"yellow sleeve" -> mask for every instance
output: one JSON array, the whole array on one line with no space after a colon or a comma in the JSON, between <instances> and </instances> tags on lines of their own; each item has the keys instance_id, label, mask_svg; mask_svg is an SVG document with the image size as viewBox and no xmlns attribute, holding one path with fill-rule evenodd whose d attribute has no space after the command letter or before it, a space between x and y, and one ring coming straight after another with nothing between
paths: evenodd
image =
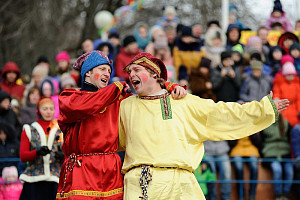
<instances>
[{"instance_id":1,"label":"yellow sleeve","mask_svg":"<svg viewBox=\"0 0 300 200\"><path fill-rule=\"evenodd\" d=\"M215 103L211 100L201 99L197 106L195 105L194 109L198 110L199 114L200 120L205 127L200 134L204 140L212 140L216 141L223 140L233 140L242 138L258 132L268 127L272 124L277 120L278 114L276 107L273 101L269 95L263 98L260 102L256 101L249 102L244 104L234 103L227 103L221 102Z\"/></svg>"}]
</instances>

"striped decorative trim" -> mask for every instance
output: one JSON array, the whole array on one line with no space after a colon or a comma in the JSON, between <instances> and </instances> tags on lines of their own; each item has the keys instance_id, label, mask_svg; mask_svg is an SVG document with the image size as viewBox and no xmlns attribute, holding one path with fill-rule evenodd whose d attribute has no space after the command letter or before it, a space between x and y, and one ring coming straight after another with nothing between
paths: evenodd
<instances>
[{"instance_id":1,"label":"striped decorative trim","mask_svg":"<svg viewBox=\"0 0 300 200\"><path fill-rule=\"evenodd\" d=\"M154 100L164 98L165 96L169 96L170 94L171 93L166 93L164 94L152 96L138 96L138 98L148 100Z\"/></svg>"},{"instance_id":2,"label":"striped decorative trim","mask_svg":"<svg viewBox=\"0 0 300 200\"><path fill-rule=\"evenodd\" d=\"M118 81L114 82L114 83L119 89L121 92L123 89L123 85Z\"/></svg>"},{"instance_id":3,"label":"striped decorative trim","mask_svg":"<svg viewBox=\"0 0 300 200\"><path fill-rule=\"evenodd\" d=\"M176 84L173 83L169 83L166 89L168 90L166 91L170 91L170 88L174 85Z\"/></svg>"},{"instance_id":4,"label":"striped decorative trim","mask_svg":"<svg viewBox=\"0 0 300 200\"><path fill-rule=\"evenodd\" d=\"M123 193L123 186L122 188L118 188L110 191L105 192L99 191L91 191L77 190L73 190L67 193L64 193L62 197L59 192L58 194L57 192L56 198L59 199L63 199L68 198L72 196L84 196L81 198L88 197L108 197L119 194Z\"/></svg>"},{"instance_id":5,"label":"striped decorative trim","mask_svg":"<svg viewBox=\"0 0 300 200\"><path fill-rule=\"evenodd\" d=\"M268 98L273 108L275 115L275 121L278 121L279 114L276 106L273 99L272 99L270 95L267 95Z\"/></svg>"},{"instance_id":6,"label":"striped decorative trim","mask_svg":"<svg viewBox=\"0 0 300 200\"><path fill-rule=\"evenodd\" d=\"M165 96L167 97L164 97L160 99L161 107L162 116L163 120L173 119L172 118L172 111L170 101L170 96Z\"/></svg>"},{"instance_id":7,"label":"striped decorative trim","mask_svg":"<svg viewBox=\"0 0 300 200\"><path fill-rule=\"evenodd\" d=\"M138 64L144 62L151 66L152 67L157 71L159 76L160 76L161 72L160 68L154 63L146 57L143 57L139 59L134 61L133 64ZM128 67L131 65L129 65L125 67L124 70L127 71L128 71Z\"/></svg>"}]
</instances>

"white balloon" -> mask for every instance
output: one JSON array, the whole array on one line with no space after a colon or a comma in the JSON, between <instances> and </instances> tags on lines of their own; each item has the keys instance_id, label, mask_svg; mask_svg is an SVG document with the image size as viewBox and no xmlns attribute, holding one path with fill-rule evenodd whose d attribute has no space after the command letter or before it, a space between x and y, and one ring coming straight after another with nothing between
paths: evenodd
<instances>
[{"instance_id":1,"label":"white balloon","mask_svg":"<svg viewBox=\"0 0 300 200\"><path fill-rule=\"evenodd\" d=\"M100 29L109 25L112 24L112 23L114 19L113 15L108 11L104 10L102 11L100 11L95 15L94 20L95 26L99 29Z\"/></svg>"}]
</instances>

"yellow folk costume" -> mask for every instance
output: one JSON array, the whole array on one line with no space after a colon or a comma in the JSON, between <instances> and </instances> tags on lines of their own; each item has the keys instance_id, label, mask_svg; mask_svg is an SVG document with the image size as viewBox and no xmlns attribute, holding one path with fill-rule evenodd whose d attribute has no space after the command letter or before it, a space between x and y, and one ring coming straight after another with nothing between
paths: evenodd
<instances>
[{"instance_id":1,"label":"yellow folk costume","mask_svg":"<svg viewBox=\"0 0 300 200\"><path fill-rule=\"evenodd\" d=\"M140 179L142 176L141 185L147 188L146 197L141 199L158 200L166 200L175 199L186 200L197 199L204 200L205 198L192 172L198 167L202 159L204 152L203 142L206 140L233 140L245 137L260 131L274 123L278 114L274 103L270 96L266 96L259 102L255 101L243 104L233 103L215 103L211 100L203 99L189 94L181 100L174 100L164 89L160 93L153 96L142 97L134 96L128 98L121 103L120 109L119 136L120 148L126 150L126 153L122 171L125 175L124 182L124 200L136 200L143 196L140 184Z\"/></svg>"}]
</instances>

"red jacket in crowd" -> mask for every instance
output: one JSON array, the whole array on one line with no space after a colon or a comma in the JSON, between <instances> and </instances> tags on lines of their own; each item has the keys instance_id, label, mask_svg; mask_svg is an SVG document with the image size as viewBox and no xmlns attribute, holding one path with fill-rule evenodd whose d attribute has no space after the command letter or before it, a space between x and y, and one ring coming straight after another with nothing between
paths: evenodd
<instances>
[{"instance_id":1,"label":"red jacket in crowd","mask_svg":"<svg viewBox=\"0 0 300 200\"><path fill-rule=\"evenodd\" d=\"M4 67L1 73L2 81L0 84L1 89L4 91L8 92L12 98L17 98L20 102L23 97L24 89L25 91L25 87L26 86L17 84L16 81L20 78L21 74L19 69L16 63L12 62L7 62ZM6 80L6 74L9 72L14 72L18 75L17 76L14 82L8 82L7 78Z\"/></svg>"}]
</instances>

